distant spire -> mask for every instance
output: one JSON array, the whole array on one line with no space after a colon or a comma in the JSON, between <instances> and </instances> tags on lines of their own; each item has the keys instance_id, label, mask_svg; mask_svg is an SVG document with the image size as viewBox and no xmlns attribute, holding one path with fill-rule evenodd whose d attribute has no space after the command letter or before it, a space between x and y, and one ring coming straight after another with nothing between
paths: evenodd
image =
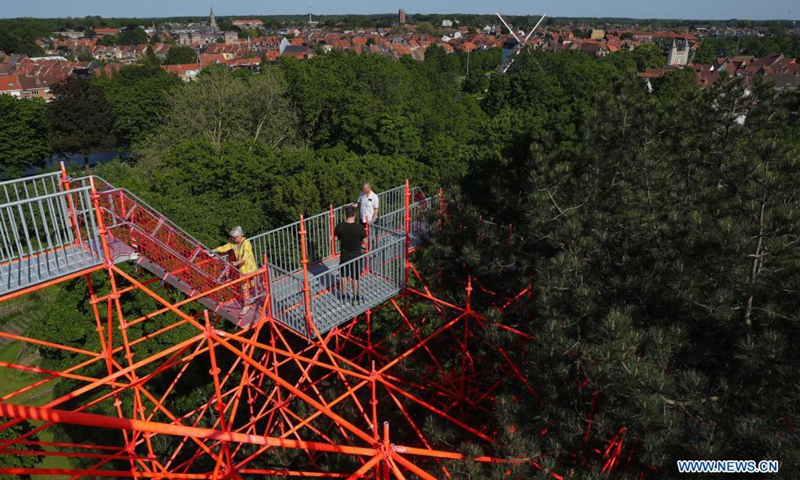
<instances>
[{"instance_id":1,"label":"distant spire","mask_svg":"<svg viewBox=\"0 0 800 480\"><path fill-rule=\"evenodd\" d=\"M210 27L216 30L218 28L215 16L213 11L213 7L210 6L210 21L209 23Z\"/></svg>"}]
</instances>

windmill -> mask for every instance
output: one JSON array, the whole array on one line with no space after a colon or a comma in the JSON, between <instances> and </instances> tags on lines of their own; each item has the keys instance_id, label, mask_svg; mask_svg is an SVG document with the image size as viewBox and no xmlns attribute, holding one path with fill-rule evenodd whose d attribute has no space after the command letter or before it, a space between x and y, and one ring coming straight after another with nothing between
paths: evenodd
<instances>
[{"instance_id":1,"label":"windmill","mask_svg":"<svg viewBox=\"0 0 800 480\"><path fill-rule=\"evenodd\" d=\"M517 56L530 39L535 31L540 25L545 18L546 14L542 16L537 23L526 36L522 39L516 34L514 30L498 12L497 16L509 31L513 38L510 38L504 42L503 49L503 61L500 68L500 73L506 73ZM519 33L524 34L524 32Z\"/></svg>"},{"instance_id":2,"label":"windmill","mask_svg":"<svg viewBox=\"0 0 800 480\"><path fill-rule=\"evenodd\" d=\"M317 26L319 22L312 19L312 9L309 5L308 12L308 23L311 28L313 28Z\"/></svg>"}]
</instances>

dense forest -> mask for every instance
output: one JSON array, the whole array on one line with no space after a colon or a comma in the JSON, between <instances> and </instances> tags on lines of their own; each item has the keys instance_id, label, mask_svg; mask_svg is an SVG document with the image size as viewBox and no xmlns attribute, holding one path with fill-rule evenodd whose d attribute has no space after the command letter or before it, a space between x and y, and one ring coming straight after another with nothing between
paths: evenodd
<instances>
[{"instance_id":1,"label":"dense forest","mask_svg":"<svg viewBox=\"0 0 800 480\"><path fill-rule=\"evenodd\" d=\"M550 468L572 479L599 478L584 441L589 404L595 409L589 430L599 439L625 431L627 467L614 472L612 478L666 478L675 476L675 459L779 459L781 479L800 476L799 412L800 352L792 343L800 333L800 164L799 96L779 93L759 80L746 90L740 79L723 77L718 84L701 91L689 73L678 70L654 81L652 94L636 76L638 56L620 51L598 60L579 52L525 52L507 76L494 73L500 60L497 51L471 55L469 77L465 57L430 48L424 61L335 53L300 62L287 58L257 74L209 68L190 85L154 66L127 66L112 76L66 80L53 104L0 99L3 171L11 176L44 153L84 153L101 147L131 152L130 160L97 166L94 173L134 192L206 244L218 244L233 224L253 234L355 198L360 182L368 179L378 191L408 180L430 192L443 185L450 201L447 226L413 259L444 297L461 298L468 274L489 289L512 294L532 281L536 292L524 307L507 313L506 321L537 337L535 351L519 361L537 392L515 389L497 392L493 423L518 426L492 447L463 445L464 450L514 458L546 459L542 472L523 462L513 463L513 478L548 478ZM46 306L34 336L82 345L96 341L84 280L62 288ZM510 245L469 230L479 216L514 225L519 238ZM188 405L208 395L209 385L198 375L196 387L173 398ZM459 478L509 478L505 469L471 470L452 469ZM74 360L42 347L43 369ZM459 431L433 429L435 437L459 446ZM151 307L149 298L127 301L128 315ZM79 428L61 431L62 440L86 438L93 433ZM143 323L128 334L146 335ZM490 318L492 305L477 305ZM495 332L494 343L511 342Z\"/></svg>"}]
</instances>

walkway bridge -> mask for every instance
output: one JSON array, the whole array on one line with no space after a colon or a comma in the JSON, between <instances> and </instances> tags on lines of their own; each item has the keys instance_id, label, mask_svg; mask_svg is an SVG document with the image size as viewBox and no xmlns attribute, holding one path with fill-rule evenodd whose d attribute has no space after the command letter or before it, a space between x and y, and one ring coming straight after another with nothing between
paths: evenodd
<instances>
[{"instance_id":1,"label":"walkway bridge","mask_svg":"<svg viewBox=\"0 0 800 480\"><path fill-rule=\"evenodd\" d=\"M368 245L364 255L343 265L338 263L339 249L333 234L334 226L344 219L344 207L330 207L328 211L249 238L260 269L245 276L224 257L207 253L210 249L129 191L115 187L97 176L70 178L63 171L0 183L0 299L14 296L103 268L112 263L132 261L241 328L248 328L257 322L263 313L308 338L315 336L314 329L322 334L396 295L406 284L406 257L426 233L423 218L427 210L440 208L440 196L428 197L407 184L379 193L381 216L368 230ZM360 273L360 302L341 292L341 270L354 264ZM249 285L249 302L254 307L244 316L244 285Z\"/></svg>"}]
</instances>

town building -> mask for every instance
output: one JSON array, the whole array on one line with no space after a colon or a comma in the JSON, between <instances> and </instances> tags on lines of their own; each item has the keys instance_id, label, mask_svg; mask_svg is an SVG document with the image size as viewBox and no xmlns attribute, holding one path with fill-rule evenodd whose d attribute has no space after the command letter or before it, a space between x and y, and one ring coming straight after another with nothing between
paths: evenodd
<instances>
[{"instance_id":1,"label":"town building","mask_svg":"<svg viewBox=\"0 0 800 480\"><path fill-rule=\"evenodd\" d=\"M667 66L682 66L688 64L690 59L689 58L690 50L688 41L684 41L679 44L678 41L673 39L672 45L667 57Z\"/></svg>"}]
</instances>

